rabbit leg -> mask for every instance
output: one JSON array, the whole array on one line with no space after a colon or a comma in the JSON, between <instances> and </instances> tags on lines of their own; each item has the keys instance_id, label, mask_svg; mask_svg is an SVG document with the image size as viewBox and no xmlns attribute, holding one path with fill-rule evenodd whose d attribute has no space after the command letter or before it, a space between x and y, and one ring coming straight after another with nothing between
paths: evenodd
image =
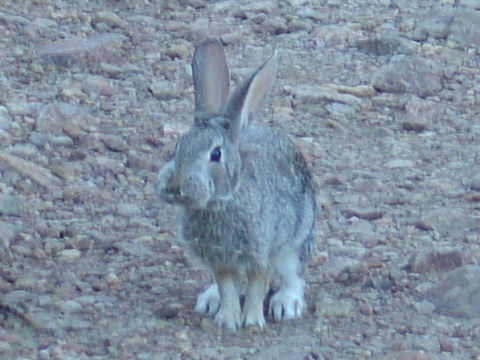
<instances>
[{"instance_id":1,"label":"rabbit leg","mask_svg":"<svg viewBox=\"0 0 480 360\"><path fill-rule=\"evenodd\" d=\"M227 271L217 271L215 275L220 297L220 304L219 309L215 316L215 322L220 327L225 327L234 330L238 329L240 326L241 312L240 301L237 289L238 276L235 272Z\"/></svg>"},{"instance_id":2,"label":"rabbit leg","mask_svg":"<svg viewBox=\"0 0 480 360\"><path fill-rule=\"evenodd\" d=\"M198 313L204 314L212 316L218 311L220 304L220 296L218 287L216 283L213 283L208 286L206 290L199 294L196 304L195 309Z\"/></svg>"},{"instance_id":3,"label":"rabbit leg","mask_svg":"<svg viewBox=\"0 0 480 360\"><path fill-rule=\"evenodd\" d=\"M294 251L284 251L277 256L274 263L275 269L281 279L281 288L274 294L270 300L269 309L269 315L273 317L276 321L293 319L301 317L301 314L305 306L304 297L304 290L305 282L300 275L302 267L299 257Z\"/></svg>"},{"instance_id":4,"label":"rabbit leg","mask_svg":"<svg viewBox=\"0 0 480 360\"><path fill-rule=\"evenodd\" d=\"M261 328L265 325L265 321L263 313L263 301L267 291L268 275L268 270L264 269L255 268L247 272L248 282L245 296L245 300L242 317L242 322L244 326L256 325Z\"/></svg>"}]
</instances>

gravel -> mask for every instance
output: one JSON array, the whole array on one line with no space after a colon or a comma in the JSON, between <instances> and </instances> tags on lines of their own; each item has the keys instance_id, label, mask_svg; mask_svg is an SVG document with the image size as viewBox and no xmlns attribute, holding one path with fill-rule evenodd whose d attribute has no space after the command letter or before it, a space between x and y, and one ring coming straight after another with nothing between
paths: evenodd
<instances>
[{"instance_id":1,"label":"gravel","mask_svg":"<svg viewBox=\"0 0 480 360\"><path fill-rule=\"evenodd\" d=\"M319 2L299 0L217 1L192 0L136 2L62 2L55 0L24 2L5 0L0 11L0 285L0 358L7 359L312 359L480 359L479 267L480 239L479 111L480 107L479 6L477 1L327 1ZM307 268L307 310L301 320L277 324L269 319L263 332L251 327L234 333L217 329L211 318L204 318L193 312L196 296L212 279L205 268L177 236L176 210L156 199L154 187L157 172L173 155L177 136L187 130L193 118L193 90L189 63L196 44L208 35L218 36L224 44L235 84L277 50L279 57L278 80L260 122L281 128L297 141L310 165L316 181L318 208L316 250Z\"/></svg>"}]
</instances>

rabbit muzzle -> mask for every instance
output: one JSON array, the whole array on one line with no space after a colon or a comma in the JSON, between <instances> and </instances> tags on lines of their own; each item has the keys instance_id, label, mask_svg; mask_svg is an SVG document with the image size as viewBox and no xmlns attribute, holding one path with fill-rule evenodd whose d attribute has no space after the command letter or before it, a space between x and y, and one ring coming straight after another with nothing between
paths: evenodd
<instances>
[{"instance_id":1,"label":"rabbit muzzle","mask_svg":"<svg viewBox=\"0 0 480 360\"><path fill-rule=\"evenodd\" d=\"M205 208L213 195L214 191L214 184L212 180L207 178L202 177L197 174L190 174L181 179L180 186L180 195L186 204L195 207L201 208Z\"/></svg>"}]
</instances>

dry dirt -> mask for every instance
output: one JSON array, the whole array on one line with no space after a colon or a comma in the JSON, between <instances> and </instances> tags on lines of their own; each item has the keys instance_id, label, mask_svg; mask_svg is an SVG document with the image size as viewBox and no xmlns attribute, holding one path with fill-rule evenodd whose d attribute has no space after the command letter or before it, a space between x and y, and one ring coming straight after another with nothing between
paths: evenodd
<instances>
[{"instance_id":1,"label":"dry dirt","mask_svg":"<svg viewBox=\"0 0 480 360\"><path fill-rule=\"evenodd\" d=\"M245 1L161 0L125 1L3 0L0 12L0 359L480 359L480 118L480 2L473 0L408 1L274 0ZM158 201L153 190L157 170L172 157L177 136L187 129L192 119L193 101L190 62L194 46L207 36L218 36L224 44L234 83L254 69L276 49L279 55L278 79L267 108L257 121L286 130L300 145L316 178L318 207L316 252L309 264L307 298L310 307L301 320L282 323L267 322L265 330L247 329L234 333L216 329L211 318L203 318L193 312L196 295L210 282L209 274L175 235L176 210Z\"/></svg>"}]
</instances>

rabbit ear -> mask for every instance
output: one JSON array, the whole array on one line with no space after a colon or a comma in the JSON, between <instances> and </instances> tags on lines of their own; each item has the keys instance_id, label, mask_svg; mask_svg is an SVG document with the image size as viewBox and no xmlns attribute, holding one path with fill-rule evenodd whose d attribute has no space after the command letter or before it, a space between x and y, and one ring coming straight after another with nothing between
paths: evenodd
<instances>
[{"instance_id":1,"label":"rabbit ear","mask_svg":"<svg viewBox=\"0 0 480 360\"><path fill-rule=\"evenodd\" d=\"M237 87L227 106L226 117L232 120L230 130L232 138L236 139L240 132L253 118L263 105L266 99L274 80L277 66L277 60L276 51L274 54L258 69Z\"/></svg>"},{"instance_id":2,"label":"rabbit ear","mask_svg":"<svg viewBox=\"0 0 480 360\"><path fill-rule=\"evenodd\" d=\"M195 97L195 119L202 119L223 113L229 90L229 71L222 45L218 39L210 38L201 43L196 49L192 61L192 67Z\"/></svg>"}]
</instances>

